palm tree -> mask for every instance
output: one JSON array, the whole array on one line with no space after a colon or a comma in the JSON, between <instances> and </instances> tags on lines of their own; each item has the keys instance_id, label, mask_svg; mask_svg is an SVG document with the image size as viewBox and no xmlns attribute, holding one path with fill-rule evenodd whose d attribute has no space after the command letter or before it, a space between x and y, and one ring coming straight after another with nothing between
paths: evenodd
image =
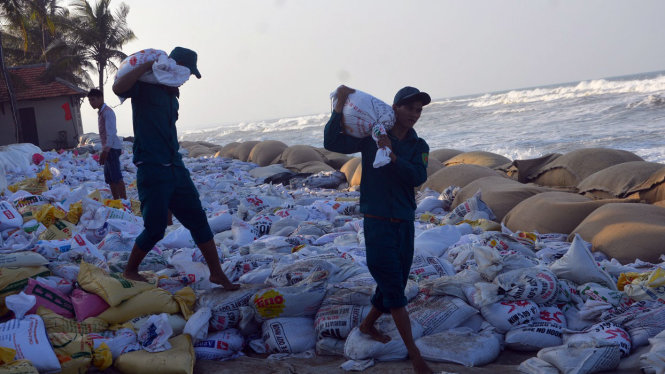
<instances>
[{"instance_id":1,"label":"palm tree","mask_svg":"<svg viewBox=\"0 0 665 374\"><path fill-rule=\"evenodd\" d=\"M58 5L58 0L3 0L0 4L0 13L4 19L5 42L8 61L15 64L25 64L50 61L46 52L48 45L54 40L61 36L62 24L67 15L67 10Z\"/></svg>"},{"instance_id":2,"label":"palm tree","mask_svg":"<svg viewBox=\"0 0 665 374\"><path fill-rule=\"evenodd\" d=\"M73 14L71 18L70 29L71 31L69 37L73 39L67 44L79 46L79 56L95 65L98 76L98 88L103 91L104 82L106 73L111 73L118 69L116 63L118 63L128 56L120 50L123 45L136 38L134 34L127 24L126 19L130 8L122 2L114 14L109 7L111 0L99 0L93 8L87 0L75 0L72 5Z\"/></svg>"}]
</instances>

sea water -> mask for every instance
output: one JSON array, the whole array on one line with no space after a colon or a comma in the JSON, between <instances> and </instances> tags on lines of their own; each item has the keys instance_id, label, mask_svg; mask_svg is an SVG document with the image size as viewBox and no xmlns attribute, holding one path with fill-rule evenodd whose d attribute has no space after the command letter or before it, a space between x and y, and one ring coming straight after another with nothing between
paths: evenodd
<instances>
[{"instance_id":1,"label":"sea water","mask_svg":"<svg viewBox=\"0 0 665 374\"><path fill-rule=\"evenodd\" d=\"M503 155L513 160L534 158L551 153L565 153L576 149L602 147L631 151L648 161L665 163L665 71L603 79L577 82L434 100L424 108L421 118L415 128L419 135L427 141L431 149L449 148L464 151L488 151ZM296 117L231 124L208 129L181 132L181 140L206 141L222 145L251 140L279 140L288 145L304 144L322 148L324 127L329 117L329 113Z\"/></svg>"}]
</instances>

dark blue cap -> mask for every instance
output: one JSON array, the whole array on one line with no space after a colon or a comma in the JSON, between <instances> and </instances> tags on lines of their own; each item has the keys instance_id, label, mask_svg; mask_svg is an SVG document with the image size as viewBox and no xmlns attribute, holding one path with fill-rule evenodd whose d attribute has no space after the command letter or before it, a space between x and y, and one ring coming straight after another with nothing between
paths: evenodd
<instances>
[{"instance_id":1,"label":"dark blue cap","mask_svg":"<svg viewBox=\"0 0 665 374\"><path fill-rule=\"evenodd\" d=\"M420 101L424 107L431 102L430 96L426 93L421 91L414 87L406 86L397 92L394 98L393 104L399 106L411 102L416 101Z\"/></svg>"},{"instance_id":2,"label":"dark blue cap","mask_svg":"<svg viewBox=\"0 0 665 374\"><path fill-rule=\"evenodd\" d=\"M186 67L190 69L191 74L193 74L200 79L201 75L197 67L197 53L194 51L186 48L180 47L175 47L168 56L177 62L177 63Z\"/></svg>"}]
</instances>

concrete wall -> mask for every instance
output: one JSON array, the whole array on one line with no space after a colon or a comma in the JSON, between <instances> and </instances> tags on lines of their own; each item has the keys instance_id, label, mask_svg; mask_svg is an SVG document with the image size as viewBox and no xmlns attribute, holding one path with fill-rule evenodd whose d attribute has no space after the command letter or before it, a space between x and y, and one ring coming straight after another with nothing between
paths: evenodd
<instances>
[{"instance_id":1,"label":"concrete wall","mask_svg":"<svg viewBox=\"0 0 665 374\"><path fill-rule=\"evenodd\" d=\"M67 132L65 147L75 147L78 143L78 136L83 134L80 108L81 102L79 98L72 96L62 96L58 97L38 100L18 101L18 109L27 108L34 108L39 142L38 146L45 150L55 149L60 130ZM12 144L16 142L12 116L9 102L0 103L0 145ZM72 118L69 120L65 120L65 111L62 106L69 103Z\"/></svg>"}]
</instances>

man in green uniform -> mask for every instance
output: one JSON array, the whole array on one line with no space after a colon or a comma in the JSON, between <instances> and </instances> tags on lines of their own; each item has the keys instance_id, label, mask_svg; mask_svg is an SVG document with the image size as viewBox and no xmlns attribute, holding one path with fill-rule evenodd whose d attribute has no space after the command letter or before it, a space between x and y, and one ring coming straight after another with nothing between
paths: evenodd
<instances>
[{"instance_id":1,"label":"man in green uniform","mask_svg":"<svg viewBox=\"0 0 665 374\"><path fill-rule=\"evenodd\" d=\"M360 331L381 342L386 342L391 339L377 330L374 324L383 313L390 313L406 346L416 373L432 373L413 340L409 316L406 310L407 300L404 293L413 258L414 248L415 187L425 182L429 148L426 142L418 137L413 127L420 117L423 106L429 104L431 100L428 94L407 86L397 92L393 104L396 122L392 129L379 138L378 146L391 149L391 164L375 169L373 163L378 148L372 137L354 138L344 133L342 125L342 111L348 96L355 91L343 85L337 89L337 103L324 130L324 147L331 151L343 153L362 152L362 171L360 189L360 210L364 215L364 233L368 268L378 285L371 300L372 309L360 325Z\"/></svg>"},{"instance_id":2,"label":"man in green uniform","mask_svg":"<svg viewBox=\"0 0 665 374\"><path fill-rule=\"evenodd\" d=\"M179 147L176 128L179 105L179 88L143 82L138 80L143 74L152 68L154 61L145 63L117 79L113 86L113 90L118 96L132 99L133 126L134 134L133 161L137 166L137 185L144 223L144 231L137 237L125 270L124 275L127 279L146 281L138 272L139 265L153 247L164 235L170 210L190 232L195 242L200 249L210 270L210 281L221 285L226 289L238 289L239 285L231 283L222 270L211 230L204 212L196 189L178 151ZM176 46L169 56L180 65L187 67L197 78L201 77L196 65L198 56L194 51Z\"/></svg>"}]
</instances>

